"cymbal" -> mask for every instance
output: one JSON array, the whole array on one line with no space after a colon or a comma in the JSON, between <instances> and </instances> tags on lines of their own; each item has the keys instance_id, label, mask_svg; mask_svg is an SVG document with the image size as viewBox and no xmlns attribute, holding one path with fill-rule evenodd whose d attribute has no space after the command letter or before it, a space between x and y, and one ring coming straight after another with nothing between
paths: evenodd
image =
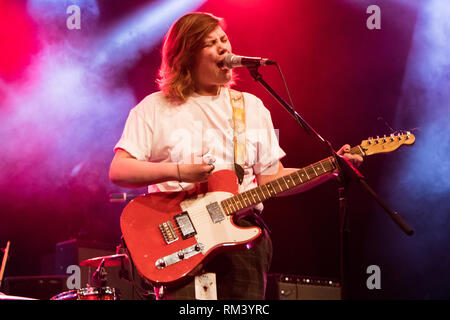
<instances>
[{"instance_id":1,"label":"cymbal","mask_svg":"<svg viewBox=\"0 0 450 320\"><path fill-rule=\"evenodd\" d=\"M0 292L0 300L36 300L38 299L24 297L18 296L7 295Z\"/></svg>"},{"instance_id":2,"label":"cymbal","mask_svg":"<svg viewBox=\"0 0 450 320\"><path fill-rule=\"evenodd\" d=\"M114 254L116 255L102 256L93 258L85 260L80 263L80 266L98 267L102 262L104 259L105 261L103 265L104 267L121 266L122 261L127 261L129 257L125 254Z\"/></svg>"}]
</instances>

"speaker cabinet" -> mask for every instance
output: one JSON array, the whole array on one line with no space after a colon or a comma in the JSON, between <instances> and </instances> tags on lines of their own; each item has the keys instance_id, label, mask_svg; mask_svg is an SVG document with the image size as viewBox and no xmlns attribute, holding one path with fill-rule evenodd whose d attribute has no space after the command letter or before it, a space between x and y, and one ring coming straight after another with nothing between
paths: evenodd
<instances>
[{"instance_id":1,"label":"speaker cabinet","mask_svg":"<svg viewBox=\"0 0 450 320\"><path fill-rule=\"evenodd\" d=\"M6 277L4 280L4 286L5 294L13 296L17 296L42 300L47 300L60 293L67 290L66 284L67 276L61 275L48 275L46 276L26 276Z\"/></svg>"},{"instance_id":2,"label":"speaker cabinet","mask_svg":"<svg viewBox=\"0 0 450 320\"><path fill-rule=\"evenodd\" d=\"M274 274L269 274L266 293L266 298L269 300L342 300L341 288L339 282L336 280L292 275Z\"/></svg>"}]
</instances>

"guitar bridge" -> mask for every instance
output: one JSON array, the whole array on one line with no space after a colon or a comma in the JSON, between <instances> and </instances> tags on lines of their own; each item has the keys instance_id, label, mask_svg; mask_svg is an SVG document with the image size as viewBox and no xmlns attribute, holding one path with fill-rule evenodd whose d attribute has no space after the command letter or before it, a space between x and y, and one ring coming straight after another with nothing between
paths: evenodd
<instances>
[{"instance_id":1,"label":"guitar bridge","mask_svg":"<svg viewBox=\"0 0 450 320\"><path fill-rule=\"evenodd\" d=\"M159 225L159 228L167 244L169 244L177 240L178 240L178 236L175 230L171 221L167 221Z\"/></svg>"}]
</instances>

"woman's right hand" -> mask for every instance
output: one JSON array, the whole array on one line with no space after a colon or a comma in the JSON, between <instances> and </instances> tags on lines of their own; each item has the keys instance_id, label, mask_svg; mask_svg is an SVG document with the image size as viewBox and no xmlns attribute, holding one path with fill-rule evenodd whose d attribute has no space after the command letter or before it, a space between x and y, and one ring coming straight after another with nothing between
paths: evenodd
<instances>
[{"instance_id":1,"label":"woman's right hand","mask_svg":"<svg viewBox=\"0 0 450 320\"><path fill-rule=\"evenodd\" d=\"M211 175L215 167L213 163L215 162L215 158L207 154L208 151L204 151L191 154L191 156L183 160L177 164L178 168L178 178L180 182L186 182L197 183L206 182Z\"/></svg>"}]
</instances>

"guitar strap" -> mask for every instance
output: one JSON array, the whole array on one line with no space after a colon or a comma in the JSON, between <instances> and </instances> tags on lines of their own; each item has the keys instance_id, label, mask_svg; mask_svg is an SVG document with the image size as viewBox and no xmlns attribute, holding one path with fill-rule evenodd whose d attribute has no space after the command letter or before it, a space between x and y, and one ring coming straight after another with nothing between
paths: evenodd
<instances>
[{"instance_id":1,"label":"guitar strap","mask_svg":"<svg viewBox=\"0 0 450 320\"><path fill-rule=\"evenodd\" d=\"M232 89L227 89L229 90L230 100L233 111L233 128L234 132L233 136L234 148L234 167L236 175L238 179L239 184L243 183L244 171L244 167L246 155L246 130L245 109L245 105L244 100L243 93Z\"/></svg>"},{"instance_id":2,"label":"guitar strap","mask_svg":"<svg viewBox=\"0 0 450 320\"><path fill-rule=\"evenodd\" d=\"M237 175L239 184L241 184L243 180L244 174L244 168L246 152L246 130L245 111L245 107L244 98L242 92L237 91L232 89L228 89L230 94L230 99L233 110L234 136L234 154L235 152L234 161L234 166L236 175ZM260 216L262 209L262 204L260 204L253 209L253 216L256 220L259 225L264 228L270 233L270 229L268 227Z\"/></svg>"}]
</instances>

